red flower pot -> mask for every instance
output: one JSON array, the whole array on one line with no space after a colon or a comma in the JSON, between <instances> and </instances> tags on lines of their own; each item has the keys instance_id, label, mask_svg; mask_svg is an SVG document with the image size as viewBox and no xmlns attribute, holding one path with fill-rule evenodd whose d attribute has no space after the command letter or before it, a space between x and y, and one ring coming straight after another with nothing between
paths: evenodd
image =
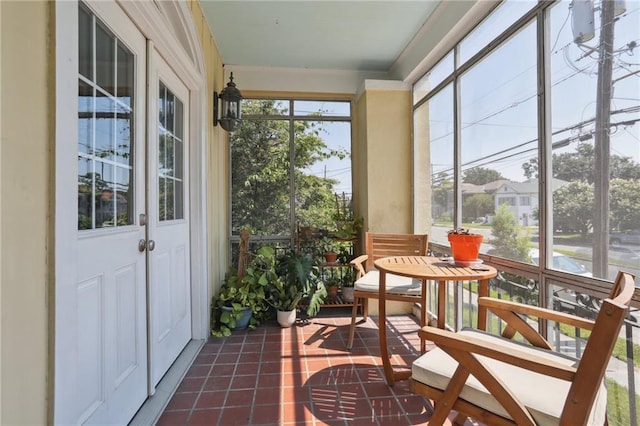
<instances>
[{"instance_id":1,"label":"red flower pot","mask_svg":"<svg viewBox=\"0 0 640 426\"><path fill-rule=\"evenodd\" d=\"M477 260L481 244L483 241L483 235L479 234L448 234L448 239L451 247L452 255L455 261L468 262Z\"/></svg>"}]
</instances>

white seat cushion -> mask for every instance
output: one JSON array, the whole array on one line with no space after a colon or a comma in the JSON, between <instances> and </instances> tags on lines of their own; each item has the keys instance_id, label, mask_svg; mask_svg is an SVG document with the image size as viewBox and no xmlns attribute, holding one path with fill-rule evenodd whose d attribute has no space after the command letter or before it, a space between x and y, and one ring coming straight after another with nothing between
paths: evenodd
<instances>
[{"instance_id":1,"label":"white seat cushion","mask_svg":"<svg viewBox=\"0 0 640 426\"><path fill-rule=\"evenodd\" d=\"M422 287L420 280L386 273L386 293L399 294L420 296ZM379 293L379 271L373 270L368 272L354 283L354 289L357 291L361 291L375 293Z\"/></svg>"},{"instance_id":2,"label":"white seat cushion","mask_svg":"<svg viewBox=\"0 0 640 426\"><path fill-rule=\"evenodd\" d=\"M485 357L479 357L480 361L497 377L502 381L527 408L538 425L557 425L570 387L570 382L550 377ZM441 349L436 348L423 355L412 364L412 378L431 387L444 390L457 367L458 363ZM470 375L459 397L465 400L501 416L511 418L505 410L475 377ZM532 352L539 356L568 365L576 365L575 359L553 352L528 346L475 330L468 329L460 332L486 341L492 347L512 347ZM604 425L606 411L607 393L603 382L595 401L587 425Z\"/></svg>"}]
</instances>

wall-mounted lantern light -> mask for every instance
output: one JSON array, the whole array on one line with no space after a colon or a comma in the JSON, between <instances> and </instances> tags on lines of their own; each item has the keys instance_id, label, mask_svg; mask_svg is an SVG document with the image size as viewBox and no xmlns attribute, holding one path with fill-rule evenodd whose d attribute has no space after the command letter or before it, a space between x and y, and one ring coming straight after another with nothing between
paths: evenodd
<instances>
[{"instance_id":1,"label":"wall-mounted lantern light","mask_svg":"<svg viewBox=\"0 0 640 426\"><path fill-rule=\"evenodd\" d=\"M213 120L214 126L221 125L221 127L227 131L232 132L240 126L241 122L241 102L243 97L233 81L233 72L230 75L230 80L227 85L219 94L214 91L214 115Z\"/></svg>"}]
</instances>

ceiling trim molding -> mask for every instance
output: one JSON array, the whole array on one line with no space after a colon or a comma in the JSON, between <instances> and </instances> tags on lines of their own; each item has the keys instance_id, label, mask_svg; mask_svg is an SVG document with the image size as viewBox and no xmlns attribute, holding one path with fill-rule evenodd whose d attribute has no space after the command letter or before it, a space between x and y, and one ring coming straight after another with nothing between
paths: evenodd
<instances>
[{"instance_id":1,"label":"ceiling trim molding","mask_svg":"<svg viewBox=\"0 0 640 426\"><path fill-rule=\"evenodd\" d=\"M272 67L224 65L225 82L231 72L234 72L234 80L241 91L294 92L329 93L355 94L364 80L369 79L378 79L383 80L387 79L387 72L368 72L340 70Z\"/></svg>"}]
</instances>

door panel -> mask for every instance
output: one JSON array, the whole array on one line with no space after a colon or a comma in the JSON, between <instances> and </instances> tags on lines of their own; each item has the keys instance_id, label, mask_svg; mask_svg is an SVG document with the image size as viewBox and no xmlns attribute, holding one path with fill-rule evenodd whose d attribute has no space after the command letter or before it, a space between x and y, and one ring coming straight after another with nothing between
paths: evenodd
<instances>
[{"instance_id":1,"label":"door panel","mask_svg":"<svg viewBox=\"0 0 640 426\"><path fill-rule=\"evenodd\" d=\"M152 48L152 53L149 85L157 89L149 98L151 124L149 141L149 238L155 242L155 248L149 252L149 295L151 316L149 329L151 334L150 342L151 384L156 385L191 338L190 278L189 251L188 194L188 145L189 91L167 64Z\"/></svg>"},{"instance_id":2,"label":"door panel","mask_svg":"<svg viewBox=\"0 0 640 426\"><path fill-rule=\"evenodd\" d=\"M96 2L87 4L79 3L78 142L78 208L77 259L77 278L75 294L63 303L75 313L74 330L64 330L70 334L68 356L74 358L76 382L72 401L62 404L73 408L75 412L62 414L59 418L72 419L72 423L103 424L126 424L145 401L147 394L146 255L138 250L138 241L145 238L145 227L138 222L138 215L145 209L145 88L146 40L115 3Z\"/></svg>"}]
</instances>

